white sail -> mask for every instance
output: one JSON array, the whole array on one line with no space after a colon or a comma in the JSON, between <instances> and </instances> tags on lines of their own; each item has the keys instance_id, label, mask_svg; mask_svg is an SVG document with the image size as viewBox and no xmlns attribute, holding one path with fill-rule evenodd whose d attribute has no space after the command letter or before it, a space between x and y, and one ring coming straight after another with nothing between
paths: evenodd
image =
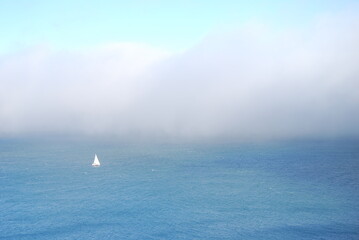
<instances>
[{"instance_id":1,"label":"white sail","mask_svg":"<svg viewBox=\"0 0 359 240\"><path fill-rule=\"evenodd\" d=\"M98 158L96 154L95 155L94 161L92 165L93 166L100 166L100 163Z\"/></svg>"}]
</instances>

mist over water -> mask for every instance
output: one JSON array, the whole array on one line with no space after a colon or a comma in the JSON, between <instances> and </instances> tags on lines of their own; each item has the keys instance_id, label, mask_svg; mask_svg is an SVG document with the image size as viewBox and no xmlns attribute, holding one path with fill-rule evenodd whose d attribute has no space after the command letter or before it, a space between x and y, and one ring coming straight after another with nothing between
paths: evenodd
<instances>
[{"instance_id":1,"label":"mist over water","mask_svg":"<svg viewBox=\"0 0 359 240\"><path fill-rule=\"evenodd\" d=\"M173 53L143 44L131 43L117 43L100 46L94 49L71 51L53 50L49 47L41 46L0 56L0 136L48 135L103 136L121 138L153 138L194 140L217 139L256 140L270 139L354 137L359 135L359 67L359 35L358 18L355 9L321 16L304 28L296 27L279 29L260 21L252 21L233 29L213 32L197 45L180 53Z\"/></svg>"}]
</instances>

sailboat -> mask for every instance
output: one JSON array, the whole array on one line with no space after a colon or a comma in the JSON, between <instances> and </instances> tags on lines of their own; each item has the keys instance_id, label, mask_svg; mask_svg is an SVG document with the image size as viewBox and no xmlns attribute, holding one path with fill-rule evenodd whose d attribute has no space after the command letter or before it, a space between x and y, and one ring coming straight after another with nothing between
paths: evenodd
<instances>
[{"instance_id":1,"label":"sailboat","mask_svg":"<svg viewBox=\"0 0 359 240\"><path fill-rule=\"evenodd\" d=\"M97 167L101 166L100 165L100 163L98 158L96 154L95 155L94 161L92 165L92 166Z\"/></svg>"}]
</instances>

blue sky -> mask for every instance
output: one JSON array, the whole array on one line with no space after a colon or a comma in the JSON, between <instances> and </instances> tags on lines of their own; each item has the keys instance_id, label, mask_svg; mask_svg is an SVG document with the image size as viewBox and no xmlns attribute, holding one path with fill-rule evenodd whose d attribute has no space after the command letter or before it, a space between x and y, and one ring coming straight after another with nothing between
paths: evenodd
<instances>
[{"instance_id":1,"label":"blue sky","mask_svg":"<svg viewBox=\"0 0 359 240\"><path fill-rule=\"evenodd\" d=\"M256 20L268 22L279 28L286 28L305 25L318 15L336 11L355 3L355 1L317 0L285 1L272 0L242 1L235 0L211 1L202 0L190 1L141 0L125 1L107 0L103 1L81 0L73 1L69 0L57 1L35 0L0 0L0 27L2 34L0 41L0 52L7 52L39 45L45 45L57 49L67 49L88 48L97 45L115 42L141 42L172 51L184 50L200 42L207 34L220 29L236 26L248 21Z\"/></svg>"}]
</instances>

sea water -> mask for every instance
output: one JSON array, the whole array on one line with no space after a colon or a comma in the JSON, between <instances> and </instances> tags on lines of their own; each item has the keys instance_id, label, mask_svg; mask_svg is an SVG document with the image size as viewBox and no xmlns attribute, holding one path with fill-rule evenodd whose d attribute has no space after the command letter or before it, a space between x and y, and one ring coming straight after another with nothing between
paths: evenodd
<instances>
[{"instance_id":1,"label":"sea water","mask_svg":"<svg viewBox=\"0 0 359 240\"><path fill-rule=\"evenodd\" d=\"M187 239L287 239L359 239L359 141L303 141L274 143L228 144L142 144L107 142L0 140L0 239L18 240L39 239L102 239ZM91 166L95 152L101 161L101 167L95 168Z\"/></svg>"}]
</instances>

